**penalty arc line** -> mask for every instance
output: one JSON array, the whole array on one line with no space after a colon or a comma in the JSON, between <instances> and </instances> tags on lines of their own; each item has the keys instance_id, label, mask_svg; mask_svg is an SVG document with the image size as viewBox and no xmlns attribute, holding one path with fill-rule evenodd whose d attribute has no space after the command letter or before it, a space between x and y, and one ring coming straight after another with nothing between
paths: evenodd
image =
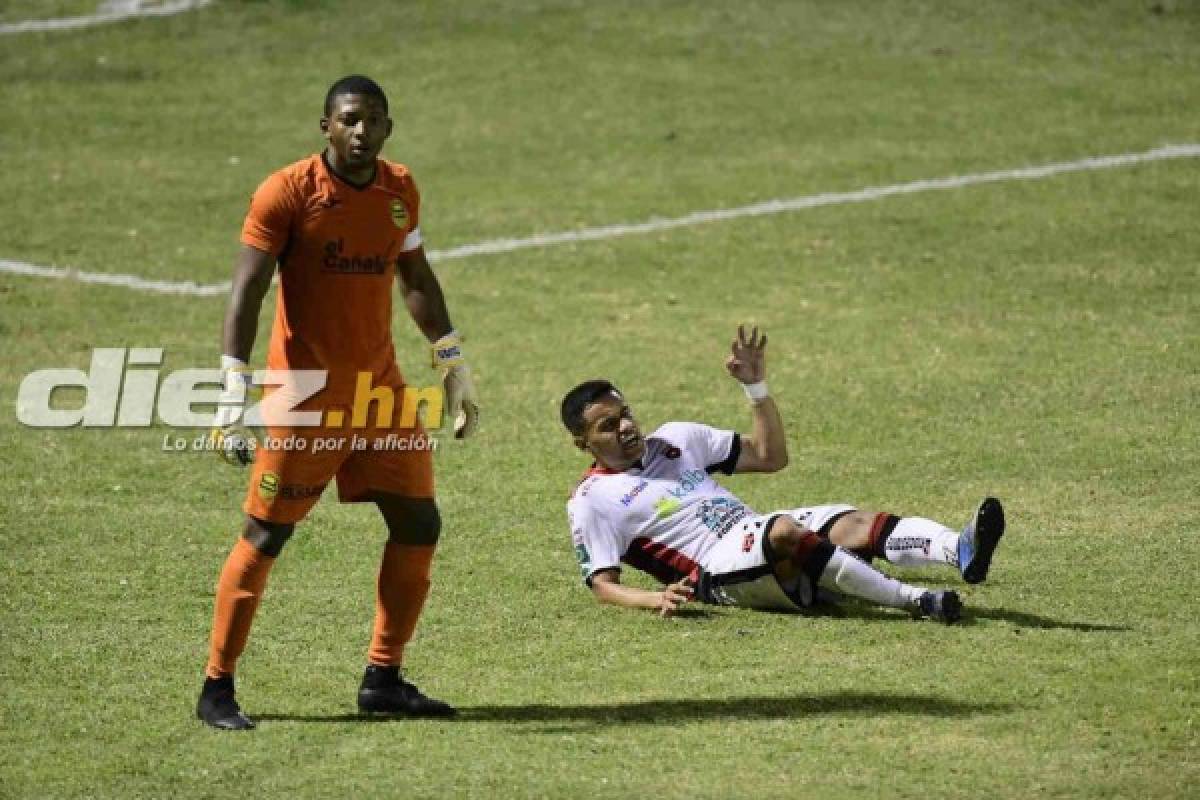
<instances>
[{"instance_id":1,"label":"penalty arc line","mask_svg":"<svg viewBox=\"0 0 1200 800\"><path fill-rule=\"evenodd\" d=\"M491 240L427 253L431 263L574 243L645 234L741 218L779 214L826 206L859 203L890 197L1010 181L1035 180L1068 173L1118 168L1162 160L1200 157L1200 143L1165 146L1142 152L1085 158L1074 161L925 180L837 193L827 193L768 201L734 208L700 211L673 218L655 218L639 223L618 224L524 237ZM84 283L118 286L135 290L191 296L222 296L230 290L230 283L202 284L148 279L136 275L88 272L0 259L0 273L75 280Z\"/></svg>"}]
</instances>

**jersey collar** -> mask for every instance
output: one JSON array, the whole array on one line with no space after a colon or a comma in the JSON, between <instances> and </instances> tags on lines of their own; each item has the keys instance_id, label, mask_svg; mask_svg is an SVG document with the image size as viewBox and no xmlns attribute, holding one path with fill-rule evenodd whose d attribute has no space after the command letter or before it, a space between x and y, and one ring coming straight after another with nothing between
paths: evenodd
<instances>
[{"instance_id":1,"label":"jersey collar","mask_svg":"<svg viewBox=\"0 0 1200 800\"><path fill-rule=\"evenodd\" d=\"M336 172L329 163L325 150L320 155L321 162L328 176L337 183L353 189L357 191L362 191L371 187L375 182L378 175L378 159L376 160L375 169L370 180L362 184L357 184L350 181Z\"/></svg>"},{"instance_id":2,"label":"jersey collar","mask_svg":"<svg viewBox=\"0 0 1200 800\"><path fill-rule=\"evenodd\" d=\"M595 476L603 476L627 474L635 474L641 472L644 468L642 461L638 460L626 470L620 471L611 469L600 465L594 461L585 473L584 478Z\"/></svg>"}]
</instances>

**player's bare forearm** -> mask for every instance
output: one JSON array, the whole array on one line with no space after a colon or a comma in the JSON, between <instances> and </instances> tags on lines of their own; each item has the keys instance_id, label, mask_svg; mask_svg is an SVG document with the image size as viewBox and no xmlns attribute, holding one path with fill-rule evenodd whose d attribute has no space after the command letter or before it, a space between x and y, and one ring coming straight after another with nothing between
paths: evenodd
<instances>
[{"instance_id":1,"label":"player's bare forearm","mask_svg":"<svg viewBox=\"0 0 1200 800\"><path fill-rule=\"evenodd\" d=\"M772 472L780 470L787 466L788 458L786 438L780 413L773 398L767 397L752 404L752 433L742 438L743 449L751 451L754 457L754 470L744 469L740 458L737 471L749 471Z\"/></svg>"},{"instance_id":2,"label":"player's bare forearm","mask_svg":"<svg viewBox=\"0 0 1200 800\"><path fill-rule=\"evenodd\" d=\"M593 592L600 603L630 608L658 609L661 601L661 592L651 591L616 583L593 583Z\"/></svg>"},{"instance_id":3,"label":"player's bare forearm","mask_svg":"<svg viewBox=\"0 0 1200 800\"><path fill-rule=\"evenodd\" d=\"M440 285L425 255L423 248L419 248L401 255L397 262L397 279L409 314L422 332L430 342L435 342L453 329Z\"/></svg>"},{"instance_id":4,"label":"player's bare forearm","mask_svg":"<svg viewBox=\"0 0 1200 800\"><path fill-rule=\"evenodd\" d=\"M655 591L626 586L620 583L618 574L613 571L604 571L592 576L592 592L600 603L623 607L658 611L663 616L670 616L681 606L692 599L693 589L686 579L669 585L660 591Z\"/></svg>"},{"instance_id":5,"label":"player's bare forearm","mask_svg":"<svg viewBox=\"0 0 1200 800\"><path fill-rule=\"evenodd\" d=\"M270 287L275 267L275 256L247 245L243 245L239 251L236 261L229 302L223 324L222 353L249 362L255 339L263 300Z\"/></svg>"}]
</instances>

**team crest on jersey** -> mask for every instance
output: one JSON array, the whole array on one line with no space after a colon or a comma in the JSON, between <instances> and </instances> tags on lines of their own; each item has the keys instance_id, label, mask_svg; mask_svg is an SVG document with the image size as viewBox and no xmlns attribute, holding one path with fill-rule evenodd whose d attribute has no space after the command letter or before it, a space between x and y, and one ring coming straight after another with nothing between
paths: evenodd
<instances>
[{"instance_id":1,"label":"team crest on jersey","mask_svg":"<svg viewBox=\"0 0 1200 800\"><path fill-rule=\"evenodd\" d=\"M406 208L402 201L398 198L391 201L391 217L398 228L408 228L408 213Z\"/></svg>"}]
</instances>

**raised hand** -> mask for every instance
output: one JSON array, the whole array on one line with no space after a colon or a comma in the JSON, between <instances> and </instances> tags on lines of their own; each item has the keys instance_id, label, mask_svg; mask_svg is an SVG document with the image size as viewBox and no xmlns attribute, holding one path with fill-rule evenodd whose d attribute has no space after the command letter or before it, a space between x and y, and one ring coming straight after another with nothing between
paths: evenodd
<instances>
[{"instance_id":1,"label":"raised hand","mask_svg":"<svg viewBox=\"0 0 1200 800\"><path fill-rule=\"evenodd\" d=\"M755 384L765 380L765 348L768 340L765 333L760 336L756 325L747 338L744 326L739 324L736 337L731 344L731 355L726 359L725 366L731 376L744 384Z\"/></svg>"}]
</instances>

